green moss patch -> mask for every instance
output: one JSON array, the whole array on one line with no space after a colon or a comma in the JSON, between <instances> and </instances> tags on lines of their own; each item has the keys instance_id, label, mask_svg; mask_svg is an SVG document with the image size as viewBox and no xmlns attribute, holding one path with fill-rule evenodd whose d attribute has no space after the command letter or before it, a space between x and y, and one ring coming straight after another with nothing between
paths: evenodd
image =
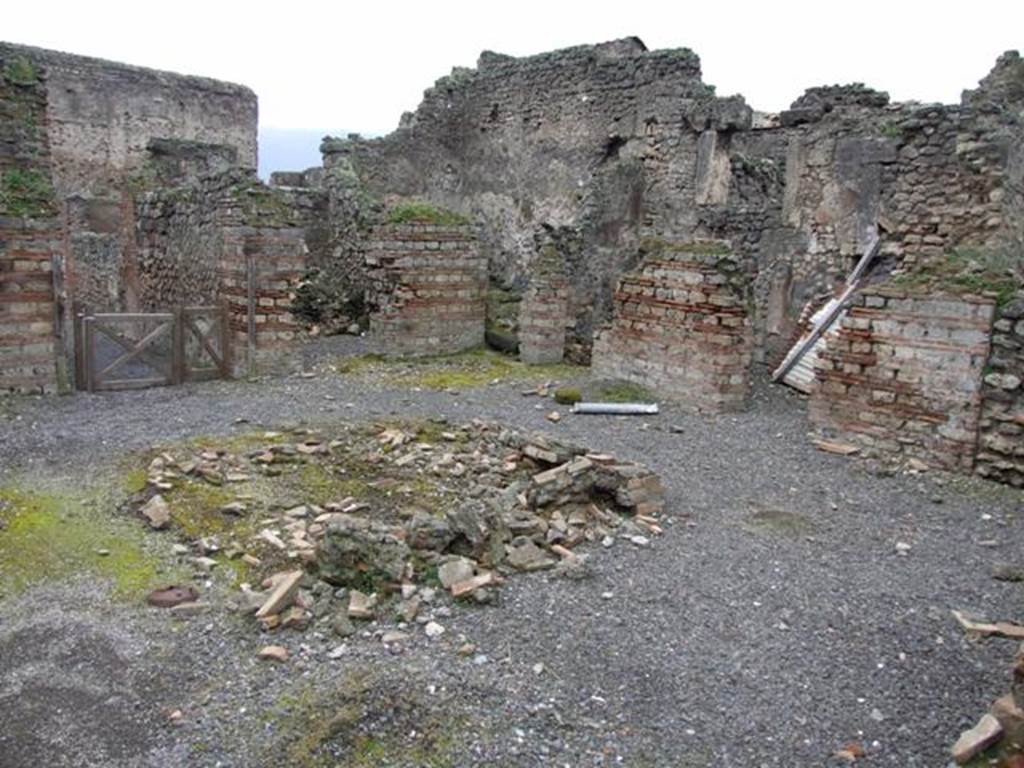
<instances>
[{"instance_id":1,"label":"green moss patch","mask_svg":"<svg viewBox=\"0 0 1024 768\"><path fill-rule=\"evenodd\" d=\"M332 686L305 684L281 696L263 717L277 734L268 755L282 764L302 768L370 768L381 765L426 768L447 768L454 765L452 752L455 736L462 724L421 701L418 694L401 681L380 679L374 670L347 674Z\"/></svg>"},{"instance_id":2,"label":"green moss patch","mask_svg":"<svg viewBox=\"0 0 1024 768\"><path fill-rule=\"evenodd\" d=\"M410 202L396 206L388 211L386 221L390 224L405 224L414 223L456 227L466 225L470 223L468 218L455 212L421 202Z\"/></svg>"},{"instance_id":3,"label":"green moss patch","mask_svg":"<svg viewBox=\"0 0 1024 768\"><path fill-rule=\"evenodd\" d=\"M908 272L893 279L892 284L914 291L941 292L959 294L991 295L999 306L1009 303L1024 284L1024 274L1021 270L1020 257L1006 250L979 248L958 248L940 258L931 260Z\"/></svg>"},{"instance_id":4,"label":"green moss patch","mask_svg":"<svg viewBox=\"0 0 1024 768\"><path fill-rule=\"evenodd\" d=\"M811 518L801 514L779 509L763 509L746 516L742 526L751 533L762 533L779 534L790 537L797 537L812 533L818 528Z\"/></svg>"},{"instance_id":5,"label":"green moss patch","mask_svg":"<svg viewBox=\"0 0 1024 768\"><path fill-rule=\"evenodd\" d=\"M2 72L3 77L9 84L26 87L34 85L39 82L39 73L34 65L25 56L17 56L5 63Z\"/></svg>"},{"instance_id":6,"label":"green moss patch","mask_svg":"<svg viewBox=\"0 0 1024 768\"><path fill-rule=\"evenodd\" d=\"M640 250L645 253L683 253L718 256L732 254L731 249L728 244L720 241L701 241L681 242L669 241L657 238L644 238L640 245Z\"/></svg>"},{"instance_id":7,"label":"green moss patch","mask_svg":"<svg viewBox=\"0 0 1024 768\"><path fill-rule=\"evenodd\" d=\"M69 496L34 492L13 487L2 487L0 491L0 595L16 593L36 583L82 573L90 573L113 582L115 594L128 599L138 598L166 577L163 560L146 550L143 530L133 522L100 512L95 500L76 499Z\"/></svg>"},{"instance_id":8,"label":"green moss patch","mask_svg":"<svg viewBox=\"0 0 1024 768\"><path fill-rule=\"evenodd\" d=\"M43 218L55 215L53 187L47 174L35 169L15 169L6 170L0 177L0 210L13 217L34 218Z\"/></svg>"},{"instance_id":9,"label":"green moss patch","mask_svg":"<svg viewBox=\"0 0 1024 768\"><path fill-rule=\"evenodd\" d=\"M575 378L586 372L584 368L566 364L528 365L506 355L484 348L451 355L398 360L385 359L377 356L344 359L334 369L345 374L370 376L391 386L412 389L416 388L442 391L480 388L493 383L524 382L540 382Z\"/></svg>"},{"instance_id":10,"label":"green moss patch","mask_svg":"<svg viewBox=\"0 0 1024 768\"><path fill-rule=\"evenodd\" d=\"M560 404L567 405L571 405L582 401L583 397L579 389L567 387L556 389L553 395L555 401Z\"/></svg>"},{"instance_id":11,"label":"green moss patch","mask_svg":"<svg viewBox=\"0 0 1024 768\"><path fill-rule=\"evenodd\" d=\"M627 381L614 380L598 382L587 388L585 400L597 402L620 403L648 403L657 402L657 398L651 391L639 384Z\"/></svg>"}]
</instances>

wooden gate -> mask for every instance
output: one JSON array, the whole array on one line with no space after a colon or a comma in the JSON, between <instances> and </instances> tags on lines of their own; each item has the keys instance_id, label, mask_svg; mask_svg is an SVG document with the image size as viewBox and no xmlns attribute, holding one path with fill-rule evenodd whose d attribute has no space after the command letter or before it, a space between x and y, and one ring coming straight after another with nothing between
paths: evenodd
<instances>
[{"instance_id":1,"label":"wooden gate","mask_svg":"<svg viewBox=\"0 0 1024 768\"><path fill-rule=\"evenodd\" d=\"M165 313L130 313L78 314L75 325L76 379L79 388L94 391L134 389L230 377L230 354L227 312L226 307L184 307Z\"/></svg>"}]
</instances>

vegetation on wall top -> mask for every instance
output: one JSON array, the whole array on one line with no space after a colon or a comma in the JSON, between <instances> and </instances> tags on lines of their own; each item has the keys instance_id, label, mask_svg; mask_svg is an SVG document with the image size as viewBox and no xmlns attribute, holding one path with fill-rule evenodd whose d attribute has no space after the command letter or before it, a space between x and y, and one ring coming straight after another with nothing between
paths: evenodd
<instances>
[{"instance_id":1,"label":"vegetation on wall top","mask_svg":"<svg viewBox=\"0 0 1024 768\"><path fill-rule=\"evenodd\" d=\"M1001 306L1011 301L1024 284L1024 265L1019 254L1015 254L1006 249L961 247L954 249L941 258L931 260L909 272L894 278L893 284L913 290L946 292L956 294L990 295Z\"/></svg>"},{"instance_id":2,"label":"vegetation on wall top","mask_svg":"<svg viewBox=\"0 0 1024 768\"><path fill-rule=\"evenodd\" d=\"M0 214L23 218L41 218L55 215L54 198L54 191L48 175L39 170L14 168L3 172L0 176Z\"/></svg>"},{"instance_id":3,"label":"vegetation on wall top","mask_svg":"<svg viewBox=\"0 0 1024 768\"><path fill-rule=\"evenodd\" d=\"M442 226L462 226L470 223L468 218L455 212L420 202L410 202L401 204L390 209L387 214L387 223L393 224L420 223Z\"/></svg>"},{"instance_id":4,"label":"vegetation on wall top","mask_svg":"<svg viewBox=\"0 0 1024 768\"><path fill-rule=\"evenodd\" d=\"M22 86L32 86L39 82L39 74L34 65L26 58L22 56L18 56L4 63L2 73L4 80L13 85Z\"/></svg>"}]
</instances>

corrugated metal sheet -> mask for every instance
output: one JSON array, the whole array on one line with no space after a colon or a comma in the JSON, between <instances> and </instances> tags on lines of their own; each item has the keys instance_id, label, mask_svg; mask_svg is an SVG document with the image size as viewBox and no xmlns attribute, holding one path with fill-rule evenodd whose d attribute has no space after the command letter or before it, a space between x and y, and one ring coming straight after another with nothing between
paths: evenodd
<instances>
[{"instance_id":1,"label":"corrugated metal sheet","mask_svg":"<svg viewBox=\"0 0 1024 768\"><path fill-rule=\"evenodd\" d=\"M836 315L828 329L817 340L792 366L782 379L784 383L806 394L810 394L816 380L816 372L817 364L829 338L837 336L839 326L847 310L843 309ZM811 329L839 303L839 299L831 299L811 320ZM803 344L812 332L808 331L800 340L796 346Z\"/></svg>"},{"instance_id":2,"label":"corrugated metal sheet","mask_svg":"<svg viewBox=\"0 0 1024 768\"><path fill-rule=\"evenodd\" d=\"M845 287L840 296L832 298L812 316L809 329L791 349L782 363L773 374L773 381L781 381L808 394L814 385L816 364L828 338L836 334L840 319L845 315L848 302L858 287L871 262L878 253L880 242L876 236L863 255L848 279Z\"/></svg>"}]
</instances>

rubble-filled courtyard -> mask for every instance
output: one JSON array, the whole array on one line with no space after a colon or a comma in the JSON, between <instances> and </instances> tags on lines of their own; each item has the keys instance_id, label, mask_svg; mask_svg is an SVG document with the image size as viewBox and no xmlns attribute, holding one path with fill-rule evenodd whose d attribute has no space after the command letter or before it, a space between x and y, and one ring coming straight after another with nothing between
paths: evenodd
<instances>
[{"instance_id":1,"label":"rubble-filled courtyard","mask_svg":"<svg viewBox=\"0 0 1024 768\"><path fill-rule=\"evenodd\" d=\"M585 369L505 367L502 378L474 381L471 373L494 374L486 355L458 367L464 386L447 386L451 361L391 364L323 358L303 376L3 403L0 549L3 759L9 765L524 765L938 765L946 763L951 739L1009 686L1010 640L974 641L950 614L954 609L999 620L1021 598L1020 492L980 481L836 456L808 444L800 394L759 384L756 412L706 417L668 406L655 416L576 415L550 397L559 385L594 386ZM170 585L185 591L156 606L145 597Z\"/></svg>"},{"instance_id":2,"label":"rubble-filled courtyard","mask_svg":"<svg viewBox=\"0 0 1024 768\"><path fill-rule=\"evenodd\" d=\"M386 136L324 136L316 165L259 174L261 102L248 86L0 41L0 767L206 768L847 766L1024 768L1024 58L997 50L952 104L900 101L863 84L811 84L784 108L766 113L705 81L697 52L625 38L516 57L488 50L434 82ZM378 69L337 74L328 94L288 65L296 100L341 105L359 80L379 92Z\"/></svg>"}]
</instances>

